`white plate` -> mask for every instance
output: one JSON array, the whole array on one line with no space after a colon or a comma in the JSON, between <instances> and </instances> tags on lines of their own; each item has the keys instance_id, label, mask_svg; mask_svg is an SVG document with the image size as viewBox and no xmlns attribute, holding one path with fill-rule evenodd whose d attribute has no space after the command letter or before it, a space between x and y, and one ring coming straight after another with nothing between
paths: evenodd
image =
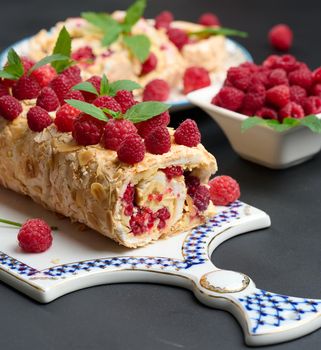
<instances>
[{"instance_id":1,"label":"white plate","mask_svg":"<svg viewBox=\"0 0 321 350\"><path fill-rule=\"evenodd\" d=\"M253 59L250 53L241 45L235 41L227 38L226 43L226 49L228 53L228 58L225 62L224 72L213 74L211 76L212 81L218 81L223 83L226 74L225 72L228 68L232 66L236 66L246 61L253 62ZM9 47L4 50L0 55L0 67L4 66L7 60L7 56L9 48L13 48L20 55L24 55L28 56L29 48L28 43L31 37L27 37L13 44ZM176 89L171 92L171 96L169 101L166 101L172 105L172 110L179 110L192 107L192 104L188 100L185 95L183 95L179 89Z\"/></svg>"},{"instance_id":2,"label":"white plate","mask_svg":"<svg viewBox=\"0 0 321 350\"><path fill-rule=\"evenodd\" d=\"M54 233L53 246L46 252L39 254L24 253L18 246L16 238L18 229L0 223L0 279L40 302L49 302L67 293L95 285L125 282L141 282L170 284L191 289L199 300L210 307L224 309L234 314L241 324L248 345L263 345L290 340L311 332L321 326L321 300L314 300L290 297L264 291L256 288L254 282L243 273L218 269L211 261L210 257L215 248L226 240L242 233L264 228L270 226L270 217L262 211L239 201L228 207L218 207L218 214L205 225L165 240L161 240L144 248L130 249L121 246L91 230L79 231L77 224L71 224L68 219L58 219L56 215L40 207L29 199L4 189L0 188L0 214L5 218L21 222L36 215L45 219L52 225L58 226L59 230Z\"/></svg>"}]
</instances>

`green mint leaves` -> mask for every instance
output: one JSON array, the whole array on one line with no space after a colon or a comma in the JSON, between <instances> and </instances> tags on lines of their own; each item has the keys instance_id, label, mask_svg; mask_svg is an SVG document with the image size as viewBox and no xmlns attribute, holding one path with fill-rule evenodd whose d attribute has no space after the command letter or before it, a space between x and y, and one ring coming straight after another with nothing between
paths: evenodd
<instances>
[{"instance_id":1,"label":"green mint leaves","mask_svg":"<svg viewBox=\"0 0 321 350\"><path fill-rule=\"evenodd\" d=\"M21 60L19 56L15 51L13 48L9 49L7 58L8 62L0 72L0 77L2 78L15 80L20 78L24 73L24 68Z\"/></svg>"},{"instance_id":2,"label":"green mint leaves","mask_svg":"<svg viewBox=\"0 0 321 350\"><path fill-rule=\"evenodd\" d=\"M67 58L64 60L60 60L52 61L51 64L54 69L59 73L61 72L72 64L72 60L70 59L71 53L71 38L68 32L65 27L63 27L60 32L53 51L53 55L56 55L55 54L64 56Z\"/></svg>"},{"instance_id":3,"label":"green mint leaves","mask_svg":"<svg viewBox=\"0 0 321 350\"><path fill-rule=\"evenodd\" d=\"M220 27L216 28L208 28L198 31L188 33L189 36L193 36L206 37L215 35L232 36L233 36L245 38L249 35L245 32L228 28Z\"/></svg>"},{"instance_id":4,"label":"green mint leaves","mask_svg":"<svg viewBox=\"0 0 321 350\"><path fill-rule=\"evenodd\" d=\"M285 118L281 124L278 120L264 119L256 116L247 118L242 122L241 131L244 132L249 129L257 125L261 125L269 127L278 132L283 132L297 126L304 126L309 128L312 132L317 133L321 133L321 119L314 115L310 115L300 119L290 118Z\"/></svg>"},{"instance_id":5,"label":"green mint leaves","mask_svg":"<svg viewBox=\"0 0 321 350\"><path fill-rule=\"evenodd\" d=\"M122 35L124 43L132 54L137 57L140 62L144 62L148 57L151 45L148 37L144 35L129 35L132 28L143 15L146 5L146 0L138 0L127 9L124 21L120 23L113 19L110 15L105 13L85 12L81 14L82 18L83 18L103 32L102 45L109 47L114 42Z\"/></svg>"},{"instance_id":6,"label":"green mint leaves","mask_svg":"<svg viewBox=\"0 0 321 350\"><path fill-rule=\"evenodd\" d=\"M120 81L116 81L110 84L110 88L109 92L111 96L115 96L118 91L123 90L131 91L142 88L142 86L135 82L130 80L118 80Z\"/></svg>"},{"instance_id":7,"label":"green mint leaves","mask_svg":"<svg viewBox=\"0 0 321 350\"><path fill-rule=\"evenodd\" d=\"M92 83L88 82L82 82L72 87L72 90L78 90L88 92L94 94L98 96L98 93L96 89Z\"/></svg>"},{"instance_id":8,"label":"green mint leaves","mask_svg":"<svg viewBox=\"0 0 321 350\"><path fill-rule=\"evenodd\" d=\"M64 101L72 106L89 115L97 119L107 122L108 118L104 112L99 108L92 104L86 102L73 99L68 99Z\"/></svg>"},{"instance_id":9,"label":"green mint leaves","mask_svg":"<svg viewBox=\"0 0 321 350\"><path fill-rule=\"evenodd\" d=\"M54 55L47 56L42 59L35 64L29 71L28 73L30 74L35 70L47 64L51 63L53 64L59 62L63 62L70 59L68 58L70 57L59 54L52 54Z\"/></svg>"}]
</instances>

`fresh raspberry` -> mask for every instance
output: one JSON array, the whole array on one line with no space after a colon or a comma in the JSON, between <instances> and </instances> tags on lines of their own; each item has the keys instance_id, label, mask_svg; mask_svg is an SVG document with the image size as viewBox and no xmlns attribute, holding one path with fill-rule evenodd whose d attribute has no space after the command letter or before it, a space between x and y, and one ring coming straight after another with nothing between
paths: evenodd
<instances>
[{"instance_id":1,"label":"fresh raspberry","mask_svg":"<svg viewBox=\"0 0 321 350\"><path fill-rule=\"evenodd\" d=\"M44 109L49 112L54 111L58 108L60 104L57 96L53 89L49 87L45 87L41 90L40 94L37 99L36 104L38 106Z\"/></svg>"},{"instance_id":2,"label":"fresh raspberry","mask_svg":"<svg viewBox=\"0 0 321 350\"><path fill-rule=\"evenodd\" d=\"M193 202L196 208L200 211L205 211L208 207L210 200L210 194L209 190L206 186L202 185L200 185L196 190L192 198L193 198Z\"/></svg>"},{"instance_id":3,"label":"fresh raspberry","mask_svg":"<svg viewBox=\"0 0 321 350\"><path fill-rule=\"evenodd\" d=\"M100 91L101 77L95 75L91 77L87 80L86 81L91 83L95 88L97 91L98 94ZM90 103L94 101L97 97L98 96L94 94L89 92L83 91L82 93L84 97L86 102Z\"/></svg>"},{"instance_id":4,"label":"fresh raspberry","mask_svg":"<svg viewBox=\"0 0 321 350\"><path fill-rule=\"evenodd\" d=\"M136 102L131 91L123 90L118 90L114 98L118 102L121 107L121 110L123 114L127 112L126 111L134 105L136 104Z\"/></svg>"},{"instance_id":5,"label":"fresh raspberry","mask_svg":"<svg viewBox=\"0 0 321 350\"><path fill-rule=\"evenodd\" d=\"M99 120L86 114L81 114L76 120L75 118L73 127L72 134L77 143L84 146L90 145L94 145L99 143L102 135L103 129L105 125L105 122Z\"/></svg>"},{"instance_id":6,"label":"fresh raspberry","mask_svg":"<svg viewBox=\"0 0 321 350\"><path fill-rule=\"evenodd\" d=\"M35 106L30 108L27 114L27 119L28 125L31 130L36 132L40 132L42 131L50 125L52 124L52 120L48 112L44 109L38 106Z\"/></svg>"},{"instance_id":7,"label":"fresh raspberry","mask_svg":"<svg viewBox=\"0 0 321 350\"><path fill-rule=\"evenodd\" d=\"M312 84L312 73L310 70L306 69L298 69L291 72L290 72L288 76L290 84L293 85L297 85L302 87L305 89L309 89Z\"/></svg>"},{"instance_id":8,"label":"fresh raspberry","mask_svg":"<svg viewBox=\"0 0 321 350\"><path fill-rule=\"evenodd\" d=\"M155 19L155 28L159 29L162 28L169 29L171 23L174 19L173 15L171 12L167 11L162 11Z\"/></svg>"},{"instance_id":9,"label":"fresh raspberry","mask_svg":"<svg viewBox=\"0 0 321 350\"><path fill-rule=\"evenodd\" d=\"M313 82L316 83L321 83L321 67L318 68L313 71Z\"/></svg>"},{"instance_id":10,"label":"fresh raspberry","mask_svg":"<svg viewBox=\"0 0 321 350\"><path fill-rule=\"evenodd\" d=\"M321 98L316 96L311 96L304 99L302 106L306 115L317 114L321 112Z\"/></svg>"},{"instance_id":11,"label":"fresh raspberry","mask_svg":"<svg viewBox=\"0 0 321 350\"><path fill-rule=\"evenodd\" d=\"M129 184L126 189L123 195L122 199L125 203L124 213L126 216L130 216L133 214L134 204L135 189L133 185Z\"/></svg>"},{"instance_id":12,"label":"fresh raspberry","mask_svg":"<svg viewBox=\"0 0 321 350\"><path fill-rule=\"evenodd\" d=\"M283 85L288 85L289 82L288 81L287 74L285 70L280 68L278 68L271 71L268 76L268 83L269 87L274 87L272 86L280 85L285 84Z\"/></svg>"},{"instance_id":13,"label":"fresh raspberry","mask_svg":"<svg viewBox=\"0 0 321 350\"><path fill-rule=\"evenodd\" d=\"M139 135L135 134L131 134L125 138L122 142L120 146L117 151L118 159L123 162L129 164L133 164L138 163L144 159L145 153L145 146L143 140Z\"/></svg>"},{"instance_id":14,"label":"fresh raspberry","mask_svg":"<svg viewBox=\"0 0 321 350\"><path fill-rule=\"evenodd\" d=\"M280 51L288 51L292 45L293 39L293 33L291 29L288 25L283 24L279 24L271 28L271 29L268 34L268 38L271 45L272 46L276 49Z\"/></svg>"},{"instance_id":15,"label":"fresh raspberry","mask_svg":"<svg viewBox=\"0 0 321 350\"><path fill-rule=\"evenodd\" d=\"M50 86L55 92L61 104L65 103L64 102L64 97L70 89L71 87L70 81L67 76L66 76L62 74L59 75L51 81Z\"/></svg>"},{"instance_id":16,"label":"fresh raspberry","mask_svg":"<svg viewBox=\"0 0 321 350\"><path fill-rule=\"evenodd\" d=\"M23 251L33 253L38 253L43 252L47 250L51 247L53 238L52 239L52 234L50 226L44 221L40 219L29 219L24 223L19 231L18 235L18 239L19 245Z\"/></svg>"},{"instance_id":17,"label":"fresh raspberry","mask_svg":"<svg viewBox=\"0 0 321 350\"><path fill-rule=\"evenodd\" d=\"M168 84L165 80L159 79L155 79L151 81L145 86L143 93L143 101L166 101L169 97L170 92L170 88Z\"/></svg>"},{"instance_id":18,"label":"fresh raspberry","mask_svg":"<svg viewBox=\"0 0 321 350\"><path fill-rule=\"evenodd\" d=\"M109 96L103 96L96 98L93 102L93 104L97 107L102 108L106 108L115 112L121 112L122 110L121 106L120 105L113 97ZM113 118L108 113L104 113L106 114L108 118Z\"/></svg>"},{"instance_id":19,"label":"fresh raspberry","mask_svg":"<svg viewBox=\"0 0 321 350\"><path fill-rule=\"evenodd\" d=\"M185 173L185 182L187 189L187 193L192 197L193 197L196 191L200 185L200 180L198 177L194 176L189 173Z\"/></svg>"},{"instance_id":20,"label":"fresh raspberry","mask_svg":"<svg viewBox=\"0 0 321 350\"><path fill-rule=\"evenodd\" d=\"M174 134L175 142L180 145L184 145L188 147L196 147L201 141L201 135L199 130L195 121L190 119L186 119L186 120L182 122L176 130Z\"/></svg>"},{"instance_id":21,"label":"fresh raspberry","mask_svg":"<svg viewBox=\"0 0 321 350\"><path fill-rule=\"evenodd\" d=\"M169 28L167 32L168 37L171 42L180 50L187 44L189 43L189 38L186 32L185 33L182 29L174 28Z\"/></svg>"},{"instance_id":22,"label":"fresh raspberry","mask_svg":"<svg viewBox=\"0 0 321 350\"><path fill-rule=\"evenodd\" d=\"M225 206L239 199L240 195L240 188L238 182L231 177L223 175L224 176L218 176L213 179L209 182L210 190L210 195L212 202L216 205Z\"/></svg>"},{"instance_id":23,"label":"fresh raspberry","mask_svg":"<svg viewBox=\"0 0 321 350\"><path fill-rule=\"evenodd\" d=\"M293 55L285 54L287 55L278 56L273 68L281 68L285 70L286 72L290 72L298 68L298 64L299 66L300 64Z\"/></svg>"},{"instance_id":24,"label":"fresh raspberry","mask_svg":"<svg viewBox=\"0 0 321 350\"><path fill-rule=\"evenodd\" d=\"M170 213L169 210L165 207L164 207L160 209L155 213L157 218L159 219L159 222L157 226L158 229L162 229L165 228L166 224L166 219L167 221L170 217Z\"/></svg>"},{"instance_id":25,"label":"fresh raspberry","mask_svg":"<svg viewBox=\"0 0 321 350\"><path fill-rule=\"evenodd\" d=\"M5 95L5 96L0 97L0 115L6 119L10 121L11 121L18 117L22 111L23 109L21 103L15 98L9 95Z\"/></svg>"},{"instance_id":26,"label":"fresh raspberry","mask_svg":"<svg viewBox=\"0 0 321 350\"><path fill-rule=\"evenodd\" d=\"M251 78L249 86L262 85L266 87L270 86L269 85L269 75L270 71L267 69L261 69L251 75Z\"/></svg>"},{"instance_id":27,"label":"fresh raspberry","mask_svg":"<svg viewBox=\"0 0 321 350\"><path fill-rule=\"evenodd\" d=\"M137 130L133 123L127 120L123 119L112 119L105 125L102 139L102 143L105 148L108 149L117 151L121 143L125 138L131 134L137 134Z\"/></svg>"},{"instance_id":28,"label":"fresh raspberry","mask_svg":"<svg viewBox=\"0 0 321 350\"><path fill-rule=\"evenodd\" d=\"M181 166L171 166L160 170L164 172L168 180L170 180L174 178L175 177L182 176L183 174L183 170Z\"/></svg>"},{"instance_id":29,"label":"fresh raspberry","mask_svg":"<svg viewBox=\"0 0 321 350\"><path fill-rule=\"evenodd\" d=\"M277 68L276 65L277 62L280 58L280 56L276 55L271 55L269 56L263 61L262 66L268 68L268 69L272 69Z\"/></svg>"},{"instance_id":30,"label":"fresh raspberry","mask_svg":"<svg viewBox=\"0 0 321 350\"><path fill-rule=\"evenodd\" d=\"M201 67L190 67L185 70L185 72L183 78L184 91L184 95L190 92L210 85L211 84L211 80L209 74L207 70Z\"/></svg>"},{"instance_id":31,"label":"fresh raspberry","mask_svg":"<svg viewBox=\"0 0 321 350\"><path fill-rule=\"evenodd\" d=\"M9 90L9 89L4 83L3 85L3 81L0 81L0 97L8 95L10 95Z\"/></svg>"},{"instance_id":32,"label":"fresh raspberry","mask_svg":"<svg viewBox=\"0 0 321 350\"><path fill-rule=\"evenodd\" d=\"M80 112L79 110L68 104L65 104L59 108L56 114L54 121L58 131L63 132L69 132L73 131L73 127L75 119L79 116Z\"/></svg>"},{"instance_id":33,"label":"fresh raspberry","mask_svg":"<svg viewBox=\"0 0 321 350\"><path fill-rule=\"evenodd\" d=\"M288 86L286 85L279 85L274 87L273 87L266 91L266 100L273 105L281 108L287 104L290 100L290 91Z\"/></svg>"},{"instance_id":34,"label":"fresh raspberry","mask_svg":"<svg viewBox=\"0 0 321 350\"><path fill-rule=\"evenodd\" d=\"M307 95L307 93L305 89L300 86L296 85L292 85L291 87L290 85L290 100L299 104L302 104L303 101ZM321 93L321 88L320 91Z\"/></svg>"},{"instance_id":35,"label":"fresh raspberry","mask_svg":"<svg viewBox=\"0 0 321 350\"><path fill-rule=\"evenodd\" d=\"M160 126L166 126L169 124L170 120L170 116L168 112L169 111L166 111L159 115L145 121L138 123L135 125L138 130L139 135L144 138L146 138L149 133L153 130Z\"/></svg>"},{"instance_id":36,"label":"fresh raspberry","mask_svg":"<svg viewBox=\"0 0 321 350\"><path fill-rule=\"evenodd\" d=\"M143 207L144 208L138 208L137 212L133 215L132 216L129 223L131 230L134 235L138 235L143 234L147 232L153 227L155 220L155 218L151 209Z\"/></svg>"},{"instance_id":37,"label":"fresh raspberry","mask_svg":"<svg viewBox=\"0 0 321 350\"><path fill-rule=\"evenodd\" d=\"M263 107L265 101L266 91L263 85L254 85L249 89L248 93L244 97L242 109L249 112L251 116L252 114L253 116L254 112Z\"/></svg>"},{"instance_id":38,"label":"fresh raspberry","mask_svg":"<svg viewBox=\"0 0 321 350\"><path fill-rule=\"evenodd\" d=\"M83 46L85 47L81 47L73 52L72 51L71 58L74 60L82 64L92 64L94 61L96 56L95 55L92 48L89 46Z\"/></svg>"},{"instance_id":39,"label":"fresh raspberry","mask_svg":"<svg viewBox=\"0 0 321 350\"><path fill-rule=\"evenodd\" d=\"M233 86L238 89L244 91L246 91L250 83L251 79L251 73L249 69L247 68L237 67L233 67L228 70L227 75L227 80L232 83Z\"/></svg>"},{"instance_id":40,"label":"fresh raspberry","mask_svg":"<svg viewBox=\"0 0 321 350\"><path fill-rule=\"evenodd\" d=\"M69 99L73 99L81 101L85 101L84 97L81 91L77 90L71 90L69 91L68 91L64 97L64 103L66 103L65 101Z\"/></svg>"},{"instance_id":41,"label":"fresh raspberry","mask_svg":"<svg viewBox=\"0 0 321 350\"><path fill-rule=\"evenodd\" d=\"M57 74L54 68L50 65L45 65L33 71L31 74L32 77L35 78L41 87L45 87L49 85L52 80L57 76Z\"/></svg>"},{"instance_id":42,"label":"fresh raspberry","mask_svg":"<svg viewBox=\"0 0 321 350\"><path fill-rule=\"evenodd\" d=\"M315 85L311 88L310 93L312 94L310 95L314 95L320 97L321 97L321 85L320 83ZM304 89L305 93L307 92ZM306 97L306 96L307 95L303 96Z\"/></svg>"},{"instance_id":43,"label":"fresh raspberry","mask_svg":"<svg viewBox=\"0 0 321 350\"><path fill-rule=\"evenodd\" d=\"M163 154L169 152L169 151L171 147L171 140L169 132L166 126L160 126L150 132L145 139L145 143L146 149L149 153L156 154Z\"/></svg>"},{"instance_id":44,"label":"fresh raspberry","mask_svg":"<svg viewBox=\"0 0 321 350\"><path fill-rule=\"evenodd\" d=\"M152 52L148 55L150 56L144 61L142 65L141 72L140 74L143 75L147 74L151 72L156 68L158 60L156 55Z\"/></svg>"},{"instance_id":45,"label":"fresh raspberry","mask_svg":"<svg viewBox=\"0 0 321 350\"><path fill-rule=\"evenodd\" d=\"M255 112L255 116L258 116L264 119L271 119L278 120L278 115L277 113L274 109L266 107L262 107L262 108Z\"/></svg>"},{"instance_id":46,"label":"fresh raspberry","mask_svg":"<svg viewBox=\"0 0 321 350\"><path fill-rule=\"evenodd\" d=\"M294 102L289 102L289 103L284 106L284 107L280 109L279 114L279 119L281 123L285 118L290 117L297 119L300 119L304 117L304 111L302 107L298 104Z\"/></svg>"},{"instance_id":47,"label":"fresh raspberry","mask_svg":"<svg viewBox=\"0 0 321 350\"><path fill-rule=\"evenodd\" d=\"M30 76L22 76L22 77L18 79L17 83L13 86L12 91L13 96L17 98L19 100L32 99L37 98L40 92L41 88L37 80Z\"/></svg>"},{"instance_id":48,"label":"fresh raspberry","mask_svg":"<svg viewBox=\"0 0 321 350\"><path fill-rule=\"evenodd\" d=\"M205 26L220 26L220 21L218 17L214 14L212 13L205 13L201 15L198 20L198 23Z\"/></svg>"},{"instance_id":49,"label":"fresh raspberry","mask_svg":"<svg viewBox=\"0 0 321 350\"><path fill-rule=\"evenodd\" d=\"M33 67L36 62L33 60L27 57L23 56L21 57L20 57L24 70L24 74L27 74L29 70Z\"/></svg>"},{"instance_id":50,"label":"fresh raspberry","mask_svg":"<svg viewBox=\"0 0 321 350\"><path fill-rule=\"evenodd\" d=\"M245 62L239 65L240 68L244 68L249 69L251 73L256 73L259 69L259 67L255 64L251 62Z\"/></svg>"},{"instance_id":51,"label":"fresh raspberry","mask_svg":"<svg viewBox=\"0 0 321 350\"><path fill-rule=\"evenodd\" d=\"M217 95L216 104L221 107L228 109L232 111L238 111L242 106L245 94L240 90L237 89L233 87L223 87L219 92ZM214 102L212 99L212 103Z\"/></svg>"},{"instance_id":52,"label":"fresh raspberry","mask_svg":"<svg viewBox=\"0 0 321 350\"><path fill-rule=\"evenodd\" d=\"M67 77L69 81L69 86L70 88L75 85L81 82L82 80L81 76L81 72L80 68L76 65L72 66L71 66L64 70L61 74Z\"/></svg>"}]
</instances>

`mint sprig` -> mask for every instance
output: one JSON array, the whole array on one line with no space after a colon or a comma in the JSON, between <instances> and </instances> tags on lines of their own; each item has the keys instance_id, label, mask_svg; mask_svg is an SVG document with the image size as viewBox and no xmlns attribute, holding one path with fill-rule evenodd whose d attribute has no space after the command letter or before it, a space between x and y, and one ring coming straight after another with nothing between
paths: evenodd
<instances>
[{"instance_id":1,"label":"mint sprig","mask_svg":"<svg viewBox=\"0 0 321 350\"><path fill-rule=\"evenodd\" d=\"M72 106L89 115L99 120L107 122L108 118L102 110L94 105L86 102L73 99L69 99L65 100L65 102Z\"/></svg>"},{"instance_id":2,"label":"mint sprig","mask_svg":"<svg viewBox=\"0 0 321 350\"><path fill-rule=\"evenodd\" d=\"M145 35L135 35L131 36L127 35L123 38L124 43L132 54L142 63L145 62L149 55L151 44L150 39Z\"/></svg>"},{"instance_id":3,"label":"mint sprig","mask_svg":"<svg viewBox=\"0 0 321 350\"><path fill-rule=\"evenodd\" d=\"M218 35L229 36L233 36L245 38L248 36L248 33L246 32L233 29L229 28L219 27L217 28L207 28L199 31L189 32L188 35L190 36L194 36L205 37Z\"/></svg>"},{"instance_id":4,"label":"mint sprig","mask_svg":"<svg viewBox=\"0 0 321 350\"><path fill-rule=\"evenodd\" d=\"M134 81L128 80L119 80L110 84L109 89L109 94L112 96L116 95L117 92L121 90L134 91L132 90L141 89L142 87L142 86Z\"/></svg>"},{"instance_id":5,"label":"mint sprig","mask_svg":"<svg viewBox=\"0 0 321 350\"><path fill-rule=\"evenodd\" d=\"M58 72L56 73L60 73L72 64L74 62L70 59L71 55L71 38L66 28L64 27L63 27L60 32L57 39L53 52L53 55L58 54L66 57L66 59L64 60L57 60L52 62L51 64L53 68Z\"/></svg>"},{"instance_id":6,"label":"mint sprig","mask_svg":"<svg viewBox=\"0 0 321 350\"><path fill-rule=\"evenodd\" d=\"M102 77L100 87L100 94L101 96L108 95L109 95L109 93L110 89L108 80L105 74Z\"/></svg>"},{"instance_id":7,"label":"mint sprig","mask_svg":"<svg viewBox=\"0 0 321 350\"><path fill-rule=\"evenodd\" d=\"M300 119L289 117L284 119L282 123L276 120L269 119L265 119L256 116L247 118L243 121L241 127L241 131L244 132L253 127L257 125L262 125L270 128L277 132L283 132L297 126L304 126L309 128L312 132L317 133L321 133L321 120L315 115L310 115Z\"/></svg>"},{"instance_id":8,"label":"mint sprig","mask_svg":"<svg viewBox=\"0 0 321 350\"><path fill-rule=\"evenodd\" d=\"M124 21L122 25L124 32L128 33L132 30L131 29L143 15L146 7L146 0L138 0L127 9L126 14Z\"/></svg>"},{"instance_id":9,"label":"mint sprig","mask_svg":"<svg viewBox=\"0 0 321 350\"><path fill-rule=\"evenodd\" d=\"M63 62L69 60L69 57L61 54L53 54L49 56L47 56L45 57L36 63L28 72L28 74L30 74L35 70L47 64L52 63L52 64L56 62Z\"/></svg>"},{"instance_id":10,"label":"mint sprig","mask_svg":"<svg viewBox=\"0 0 321 350\"><path fill-rule=\"evenodd\" d=\"M78 90L88 92L94 94L98 96L99 95L96 89L92 83L88 82L82 82L72 87L72 90Z\"/></svg>"},{"instance_id":11,"label":"mint sprig","mask_svg":"<svg viewBox=\"0 0 321 350\"><path fill-rule=\"evenodd\" d=\"M8 62L0 72L0 77L2 78L16 80L23 76L24 72L24 68L21 60L19 56L14 49L10 48L8 52L7 58Z\"/></svg>"}]
</instances>

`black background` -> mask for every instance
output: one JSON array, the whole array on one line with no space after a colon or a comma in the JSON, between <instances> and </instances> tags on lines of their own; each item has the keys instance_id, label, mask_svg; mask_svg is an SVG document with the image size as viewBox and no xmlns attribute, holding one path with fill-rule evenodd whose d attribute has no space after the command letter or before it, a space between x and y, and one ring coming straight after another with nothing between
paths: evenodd
<instances>
[{"instance_id":1,"label":"black background","mask_svg":"<svg viewBox=\"0 0 321 350\"><path fill-rule=\"evenodd\" d=\"M0 282L0 349L114 349L154 349L244 349L242 332L236 321L227 312L212 310L199 304L190 292L179 288L155 285L129 284L101 286L79 291L63 297L47 305L40 305ZM243 200L268 212L272 220L272 228L232 239L219 248L213 258L216 265L223 268L241 271L252 277L256 284L261 288L290 295L320 298L321 275L320 271L321 261L320 247L321 241L320 219L321 155L316 156L313 160L287 170L273 171L242 160L233 152L225 137L215 123L198 108L172 114L173 126L186 117L192 117L199 123L205 146L217 157L220 174L229 174L240 181ZM249 39L241 40L259 63L272 52L266 40L267 30L274 24L285 22L294 29L295 41L291 52L313 68L321 65L320 29L321 1L240 1L234 0L214 1L150 0L145 16L152 17L165 8L171 10L178 19L196 20L203 11L215 11L225 26L249 31ZM44 1L9 0L1 1L0 22L0 45L2 49L14 42L43 28L48 28L60 20L85 10L106 11L127 7L131 1L67 0ZM321 330L294 342L275 346L279 349L316 349L321 347Z\"/></svg>"}]
</instances>

